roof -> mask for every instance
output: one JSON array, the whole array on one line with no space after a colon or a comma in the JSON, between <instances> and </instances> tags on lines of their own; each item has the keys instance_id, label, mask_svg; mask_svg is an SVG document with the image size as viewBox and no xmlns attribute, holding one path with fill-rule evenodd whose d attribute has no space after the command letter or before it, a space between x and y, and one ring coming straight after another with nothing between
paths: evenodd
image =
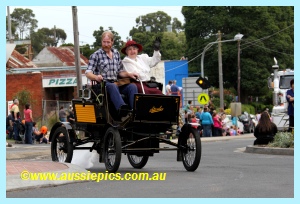
<instances>
[{"instance_id":1,"label":"roof","mask_svg":"<svg viewBox=\"0 0 300 204\"><path fill-rule=\"evenodd\" d=\"M64 66L75 66L75 57L74 48L72 47L47 47L47 50L53 54L63 63L64 63ZM80 55L80 61L82 66L87 65L88 65L88 59L84 56L81 53Z\"/></svg>"},{"instance_id":2,"label":"roof","mask_svg":"<svg viewBox=\"0 0 300 204\"><path fill-rule=\"evenodd\" d=\"M8 69L13 68L36 68L37 66L31 61L18 52L19 51L14 50L11 55L7 62L7 64L6 66Z\"/></svg>"}]
</instances>

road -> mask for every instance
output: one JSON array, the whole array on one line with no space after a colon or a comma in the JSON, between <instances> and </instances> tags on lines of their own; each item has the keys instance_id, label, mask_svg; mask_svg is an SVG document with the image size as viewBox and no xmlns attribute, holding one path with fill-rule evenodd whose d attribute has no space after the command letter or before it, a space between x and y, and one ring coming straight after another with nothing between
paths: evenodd
<instances>
[{"instance_id":1,"label":"road","mask_svg":"<svg viewBox=\"0 0 300 204\"><path fill-rule=\"evenodd\" d=\"M9 198L13 197L18 198L24 197L29 198L64 198L62 197L71 198L294 198L294 156L269 155L244 153L243 150L246 146L253 143L253 139L245 138L225 141L205 142L202 143L202 158L199 168L194 172L187 172L184 168L182 162L176 162L176 152L162 152L149 158L147 165L142 170L134 169L130 166L126 156L123 156L119 171L121 174L138 172L159 173L166 173L166 181L103 181L97 182L89 181L58 186L9 192L5 195ZM101 173L105 172L104 164L97 163L88 169L92 172Z\"/></svg>"}]
</instances>

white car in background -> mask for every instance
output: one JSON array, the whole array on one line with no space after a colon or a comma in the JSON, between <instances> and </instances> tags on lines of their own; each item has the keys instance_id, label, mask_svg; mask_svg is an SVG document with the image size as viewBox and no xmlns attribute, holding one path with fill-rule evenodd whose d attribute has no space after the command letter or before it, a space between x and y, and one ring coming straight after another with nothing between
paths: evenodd
<instances>
[{"instance_id":1,"label":"white car in background","mask_svg":"<svg viewBox=\"0 0 300 204\"><path fill-rule=\"evenodd\" d=\"M226 124L226 126L230 128L232 125L232 116L230 115L226 115L226 119L225 117L224 121ZM237 125L239 129L241 134L245 133L244 132L244 127L243 123L239 121L238 116L237 118Z\"/></svg>"}]
</instances>

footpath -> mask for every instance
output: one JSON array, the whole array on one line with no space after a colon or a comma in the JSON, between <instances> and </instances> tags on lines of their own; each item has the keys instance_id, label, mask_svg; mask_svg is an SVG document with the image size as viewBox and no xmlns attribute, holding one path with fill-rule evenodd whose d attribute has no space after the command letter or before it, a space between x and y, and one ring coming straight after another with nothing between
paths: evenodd
<instances>
[{"instance_id":1,"label":"footpath","mask_svg":"<svg viewBox=\"0 0 300 204\"><path fill-rule=\"evenodd\" d=\"M29 145L24 148L24 145L20 144L13 144L11 145L7 145L6 158L6 191L12 191L33 188L62 185L64 184L78 182L85 182L83 181L77 181L65 179L64 180L44 179L45 180L38 179L34 180L30 179L30 173L49 173L58 175L58 177L63 174L74 173L89 173L84 167L80 166L70 163L61 163L44 160L46 159L44 158L51 159L50 145L43 146L35 145ZM250 145L245 148L245 152L250 153L270 154L285 155L294 155L294 149L276 148L258 147ZM202 137L200 142L224 141L228 140L248 138L253 138L253 142L256 138L251 134L245 134L240 136L212 137ZM172 142L177 142L177 139L173 139Z\"/></svg>"}]
</instances>

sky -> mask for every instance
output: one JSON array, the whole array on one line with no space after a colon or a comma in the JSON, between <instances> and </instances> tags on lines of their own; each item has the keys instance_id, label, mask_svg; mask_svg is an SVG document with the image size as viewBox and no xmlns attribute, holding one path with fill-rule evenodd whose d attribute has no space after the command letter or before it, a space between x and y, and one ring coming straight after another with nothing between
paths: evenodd
<instances>
[{"instance_id":1,"label":"sky","mask_svg":"<svg viewBox=\"0 0 300 204\"><path fill-rule=\"evenodd\" d=\"M126 41L126 37L129 37L129 31L136 26L135 19L140 16L159 11L163 11L169 15L171 19L176 18L184 24L184 18L181 12L182 6L77 6L77 12L79 36L79 45L92 44L96 41L92 34L96 30L100 30L101 25L105 30L111 27L117 32L123 41ZM72 6L10 6L10 13L12 13L15 8L31 9L35 15L35 19L38 20L38 29L45 27L50 28L56 27L62 29L66 32L67 36L65 43L74 43L73 30L73 23Z\"/></svg>"}]
</instances>

